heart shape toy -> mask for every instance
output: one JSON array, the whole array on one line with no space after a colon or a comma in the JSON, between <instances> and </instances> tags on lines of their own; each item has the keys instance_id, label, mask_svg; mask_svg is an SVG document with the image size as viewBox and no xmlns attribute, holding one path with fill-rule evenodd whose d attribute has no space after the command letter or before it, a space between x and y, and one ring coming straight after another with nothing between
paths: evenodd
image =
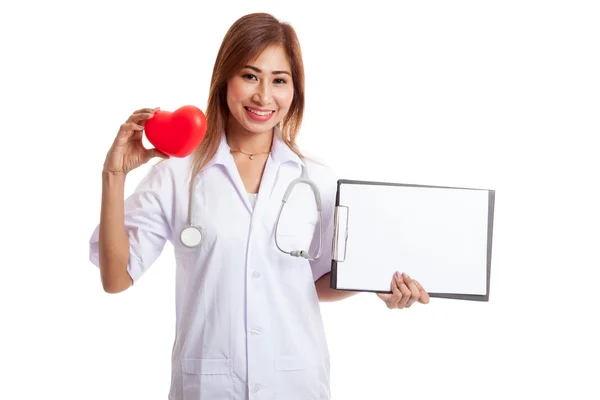
<instances>
[{"instance_id":1,"label":"heart shape toy","mask_svg":"<svg viewBox=\"0 0 600 400\"><path fill-rule=\"evenodd\" d=\"M145 133L148 140L156 149L170 156L179 157L185 157L192 153L198 146L204 138L207 128L207 124L206 117L202 111L196 107L191 105L186 105L173 112L159 110L149 119L145 123Z\"/></svg>"}]
</instances>

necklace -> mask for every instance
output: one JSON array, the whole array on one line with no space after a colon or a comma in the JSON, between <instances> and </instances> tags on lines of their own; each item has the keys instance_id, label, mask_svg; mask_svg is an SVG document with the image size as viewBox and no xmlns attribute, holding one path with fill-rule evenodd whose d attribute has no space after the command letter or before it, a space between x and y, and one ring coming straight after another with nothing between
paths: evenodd
<instances>
[{"instance_id":1,"label":"necklace","mask_svg":"<svg viewBox=\"0 0 600 400\"><path fill-rule=\"evenodd\" d=\"M269 152L250 153L247 153L240 150L230 150L230 153L239 152L250 157L248 158L251 160L253 160L255 155L260 154L271 154L270 150Z\"/></svg>"}]
</instances>

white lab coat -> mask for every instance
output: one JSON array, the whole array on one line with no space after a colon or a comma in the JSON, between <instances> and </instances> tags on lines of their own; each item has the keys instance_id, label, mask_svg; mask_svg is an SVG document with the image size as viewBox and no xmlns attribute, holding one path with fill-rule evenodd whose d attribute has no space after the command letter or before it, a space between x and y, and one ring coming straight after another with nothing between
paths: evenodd
<instances>
[{"instance_id":1,"label":"white lab coat","mask_svg":"<svg viewBox=\"0 0 600 400\"><path fill-rule=\"evenodd\" d=\"M183 159L172 158L154 166L125 203L125 226L130 240L130 258L127 269L135 284L160 255L167 240L173 243L176 263L176 335L172 352L172 373L169 400L321 400L330 398L330 368L329 355L314 281L330 270L333 216L337 181L329 168L308 158L304 160L310 177L319 187L323 205L323 247L321 259L314 262L284 254L277 249L273 237L275 223L283 195L290 182L301 175L301 159L282 142L280 131L276 128L270 157L267 161L254 209L246 192L224 136L213 160L201 172L195 184L195 224L202 228L205 237L199 249L188 249L179 242L179 232L187 224L189 199L188 184L191 156ZM308 185L300 184L293 191L280 219L278 237L280 246L285 249L304 249L311 245L311 255L317 249L319 234L314 196ZM90 261L98 266L98 226L90 239Z\"/></svg>"}]
</instances>

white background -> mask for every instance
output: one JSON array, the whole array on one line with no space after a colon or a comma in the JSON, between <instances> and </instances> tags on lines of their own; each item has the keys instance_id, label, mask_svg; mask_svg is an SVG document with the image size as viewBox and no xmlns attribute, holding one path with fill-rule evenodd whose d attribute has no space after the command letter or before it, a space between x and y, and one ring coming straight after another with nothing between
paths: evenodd
<instances>
[{"instance_id":1,"label":"white background","mask_svg":"<svg viewBox=\"0 0 600 400\"><path fill-rule=\"evenodd\" d=\"M170 377L170 355L174 332L174 264L169 246L136 288L113 296L102 291L97 269L88 261L88 239L99 219L102 162L120 124L137 108L159 106L168 111L189 103L205 108L213 62L225 32L240 15L263 10L292 23L298 32L305 56L307 109L299 143L310 153L321 156L344 178L496 189L491 297L488 303L433 299L430 305L391 311L373 293L322 306L332 357L333 400L392 398L449 399L562 398L597 399L600 364L597 287L600 279L597 135L600 127L600 13L594 1L443 1L318 3L261 1L244 2L156 1L88 2L60 1L1 2L0 10L1 222L1 264L0 399L166 399ZM150 165L131 173L126 189L129 194Z\"/></svg>"}]
</instances>

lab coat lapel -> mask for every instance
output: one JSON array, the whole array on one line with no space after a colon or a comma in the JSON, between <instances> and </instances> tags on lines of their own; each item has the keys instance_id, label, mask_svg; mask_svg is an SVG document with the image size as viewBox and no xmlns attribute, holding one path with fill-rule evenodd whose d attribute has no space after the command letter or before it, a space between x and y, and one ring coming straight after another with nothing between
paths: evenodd
<instances>
[{"instance_id":1,"label":"lab coat lapel","mask_svg":"<svg viewBox=\"0 0 600 400\"><path fill-rule=\"evenodd\" d=\"M222 133L219 147L213 159L205 168L214 165L220 165L224 168L230 179L240 199L245 206L248 212L251 213L252 209L242 180L232 155L224 133Z\"/></svg>"},{"instance_id":2,"label":"lab coat lapel","mask_svg":"<svg viewBox=\"0 0 600 400\"><path fill-rule=\"evenodd\" d=\"M277 126L274 128L273 141L271 151L271 155L268 159L262 177L253 218L268 219L274 219L281 205L282 196L290 181L288 174L282 172L281 168L284 163L291 162L301 165L302 162L299 156L290 149L285 143L282 138L282 133ZM301 167L297 169L301 172ZM281 196L277 195L281 192Z\"/></svg>"},{"instance_id":3,"label":"lab coat lapel","mask_svg":"<svg viewBox=\"0 0 600 400\"><path fill-rule=\"evenodd\" d=\"M261 215L265 207L270 207L273 193L280 177L279 170L282 164L288 162L294 162L301 166L302 161L299 156L290 149L285 143L282 138L282 133L276 125L273 132L273 138L271 150L271 155L267 160L259 188L254 214ZM252 207L249 200L243 183L241 177L227 143L225 134L223 132L219 148L214 158L207 166L219 164L224 167L232 182L240 199L249 213L253 213ZM282 199L278 199L277 207Z\"/></svg>"},{"instance_id":4,"label":"lab coat lapel","mask_svg":"<svg viewBox=\"0 0 600 400\"><path fill-rule=\"evenodd\" d=\"M261 218L264 212L270 210L269 202L274 187L279 166L270 156L267 160L261 181L259 187L258 195L256 201L255 208L253 212L253 219L257 220Z\"/></svg>"}]
</instances>

